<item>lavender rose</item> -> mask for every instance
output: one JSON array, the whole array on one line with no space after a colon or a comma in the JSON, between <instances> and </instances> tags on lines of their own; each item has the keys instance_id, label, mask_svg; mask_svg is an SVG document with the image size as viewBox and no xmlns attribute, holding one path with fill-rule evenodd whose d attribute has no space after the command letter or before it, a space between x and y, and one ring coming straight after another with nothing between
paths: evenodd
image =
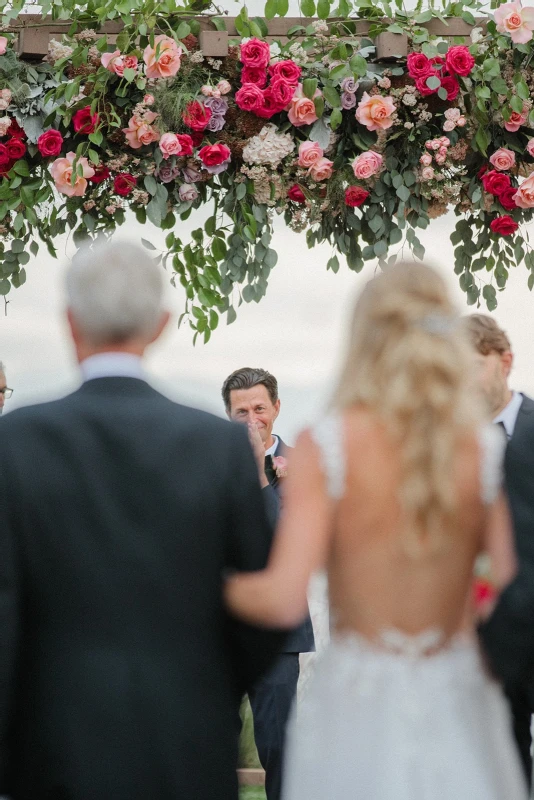
<instances>
[{"instance_id":1,"label":"lavender rose","mask_svg":"<svg viewBox=\"0 0 534 800\"><path fill-rule=\"evenodd\" d=\"M199 193L196 187L192 184L182 184L179 188L179 197L182 202L192 202L197 199Z\"/></svg>"},{"instance_id":2,"label":"lavender rose","mask_svg":"<svg viewBox=\"0 0 534 800\"><path fill-rule=\"evenodd\" d=\"M211 166L204 164L204 170L205 170L212 175L216 175L226 170L230 163L231 159L232 158L228 158L228 159L219 164Z\"/></svg>"},{"instance_id":3,"label":"lavender rose","mask_svg":"<svg viewBox=\"0 0 534 800\"><path fill-rule=\"evenodd\" d=\"M225 119L223 115L214 114L211 118L206 129L211 132L216 132L221 131L225 124Z\"/></svg>"},{"instance_id":4,"label":"lavender rose","mask_svg":"<svg viewBox=\"0 0 534 800\"><path fill-rule=\"evenodd\" d=\"M185 183L190 184L194 183L200 179L201 175L200 171L190 166L183 169L182 172L183 179Z\"/></svg>"},{"instance_id":5,"label":"lavender rose","mask_svg":"<svg viewBox=\"0 0 534 800\"><path fill-rule=\"evenodd\" d=\"M355 107L356 103L356 95L353 93L343 92L341 96L341 104L343 109L350 109Z\"/></svg>"},{"instance_id":6,"label":"lavender rose","mask_svg":"<svg viewBox=\"0 0 534 800\"><path fill-rule=\"evenodd\" d=\"M341 88L342 92L354 94L357 90L358 86L358 82L351 76L344 78L341 84Z\"/></svg>"},{"instance_id":7,"label":"lavender rose","mask_svg":"<svg viewBox=\"0 0 534 800\"><path fill-rule=\"evenodd\" d=\"M169 165L161 164L159 168L154 172L155 176L163 183L169 183L176 179L180 173L180 169L176 166L172 167Z\"/></svg>"},{"instance_id":8,"label":"lavender rose","mask_svg":"<svg viewBox=\"0 0 534 800\"><path fill-rule=\"evenodd\" d=\"M224 115L228 110L228 100L223 97L212 97L205 98L204 105L210 108L213 115Z\"/></svg>"}]
</instances>

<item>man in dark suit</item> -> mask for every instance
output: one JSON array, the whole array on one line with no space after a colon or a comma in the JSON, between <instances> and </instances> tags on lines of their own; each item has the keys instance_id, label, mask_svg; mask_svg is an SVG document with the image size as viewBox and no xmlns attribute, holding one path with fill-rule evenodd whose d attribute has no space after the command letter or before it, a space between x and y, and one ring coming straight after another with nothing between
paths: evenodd
<instances>
[{"instance_id":1,"label":"man in dark suit","mask_svg":"<svg viewBox=\"0 0 534 800\"><path fill-rule=\"evenodd\" d=\"M527 778L530 784L532 773L532 756L531 717L534 710L534 654L529 665L520 655L529 639L534 640L534 597L530 618L525 614L525 601L529 592L529 579L534 581L534 400L527 396L511 390L508 383L513 361L510 342L506 334L491 316L474 314L465 318L468 333L477 353L479 372L479 384L485 395L494 422L502 428L508 441L505 457L505 485L512 515L519 569L518 579L504 592L494 617L481 627L481 635L489 658L497 673L504 681L512 708L515 735Z\"/></svg>"},{"instance_id":2,"label":"man in dark suit","mask_svg":"<svg viewBox=\"0 0 534 800\"><path fill-rule=\"evenodd\" d=\"M283 641L282 636L236 624L225 613L221 589L225 570L262 568L272 542L254 461L244 430L210 415L175 404L148 386L140 360L146 347L158 338L169 316L162 309L163 284L160 270L139 247L121 243L101 245L76 257L67 277L70 329L84 380L80 389L60 400L15 411L0 420L0 705L0 794L19 800L179 800L237 800L237 718L240 699L271 664Z\"/></svg>"},{"instance_id":3,"label":"man in dark suit","mask_svg":"<svg viewBox=\"0 0 534 800\"><path fill-rule=\"evenodd\" d=\"M276 522L280 509L280 491L285 465L285 457L288 449L279 436L273 434L273 427L280 410L277 379L264 369L242 368L231 374L224 383L222 393L226 411L230 419L247 425L250 439L256 458L266 507L271 521ZM287 721L296 693L299 674L299 653L313 651L315 647L312 623L309 616L302 624L292 632L281 654L270 671L264 675L249 693L249 697L253 714L255 739L259 757L266 774L266 792L268 800L279 800L281 793L284 746Z\"/></svg>"}]
</instances>

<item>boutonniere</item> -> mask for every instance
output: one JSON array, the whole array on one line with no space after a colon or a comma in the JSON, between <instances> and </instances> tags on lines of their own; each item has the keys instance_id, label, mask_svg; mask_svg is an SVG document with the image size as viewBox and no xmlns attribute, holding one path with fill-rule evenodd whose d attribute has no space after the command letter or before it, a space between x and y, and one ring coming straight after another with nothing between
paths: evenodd
<instances>
[{"instance_id":1,"label":"boutonniere","mask_svg":"<svg viewBox=\"0 0 534 800\"><path fill-rule=\"evenodd\" d=\"M278 478L287 478L287 461L284 457L280 456L272 456L273 467Z\"/></svg>"}]
</instances>

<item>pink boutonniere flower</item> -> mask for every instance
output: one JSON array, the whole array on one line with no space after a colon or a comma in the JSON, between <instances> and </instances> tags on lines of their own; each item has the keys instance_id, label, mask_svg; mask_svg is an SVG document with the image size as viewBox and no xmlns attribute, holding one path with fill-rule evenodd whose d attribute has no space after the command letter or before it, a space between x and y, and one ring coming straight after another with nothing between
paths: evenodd
<instances>
[{"instance_id":1,"label":"pink boutonniere flower","mask_svg":"<svg viewBox=\"0 0 534 800\"><path fill-rule=\"evenodd\" d=\"M274 469L278 478L283 478L287 477L287 461L284 457L280 456L274 456L272 459Z\"/></svg>"}]
</instances>

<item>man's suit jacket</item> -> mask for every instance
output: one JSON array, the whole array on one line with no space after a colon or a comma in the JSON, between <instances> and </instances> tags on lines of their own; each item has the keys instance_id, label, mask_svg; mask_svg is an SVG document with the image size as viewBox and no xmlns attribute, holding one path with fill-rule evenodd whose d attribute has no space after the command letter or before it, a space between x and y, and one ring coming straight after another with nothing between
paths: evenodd
<instances>
[{"instance_id":1,"label":"man's suit jacket","mask_svg":"<svg viewBox=\"0 0 534 800\"><path fill-rule=\"evenodd\" d=\"M226 613L221 595L224 570L254 570L265 566L271 541L253 456L243 428L172 402L138 379L110 377L91 380L62 400L13 412L0 420L0 792L18 800L178 800L237 800L237 711L241 696L275 660L284 636L232 622Z\"/></svg>"},{"instance_id":2,"label":"man's suit jacket","mask_svg":"<svg viewBox=\"0 0 534 800\"><path fill-rule=\"evenodd\" d=\"M282 650L285 653L302 653L315 651L315 642L312 622L309 613L304 621L290 633ZM276 526L280 512L280 480L277 476L275 470L267 468L266 472L270 485L263 490L268 516L271 523ZM290 449L278 436L278 444L274 456L285 456Z\"/></svg>"},{"instance_id":3,"label":"man's suit jacket","mask_svg":"<svg viewBox=\"0 0 534 800\"><path fill-rule=\"evenodd\" d=\"M511 691L523 683L528 682L534 677L534 400L525 395L518 414L513 436L508 444L505 457L505 483L512 515L518 561L518 575L502 594L491 618L479 628L486 653L495 672Z\"/></svg>"}]
</instances>

